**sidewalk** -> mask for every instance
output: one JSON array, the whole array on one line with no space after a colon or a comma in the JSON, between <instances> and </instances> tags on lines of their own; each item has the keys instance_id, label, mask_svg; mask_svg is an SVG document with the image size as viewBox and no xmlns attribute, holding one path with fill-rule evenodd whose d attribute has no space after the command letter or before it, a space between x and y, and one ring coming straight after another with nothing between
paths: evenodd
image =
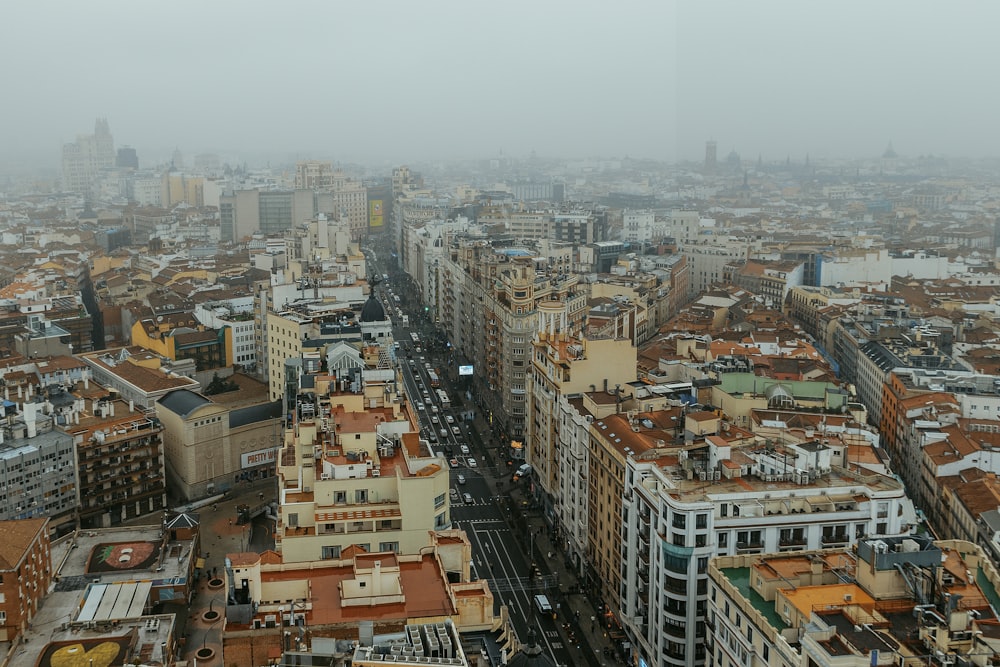
<instances>
[{"instance_id":1,"label":"sidewalk","mask_svg":"<svg viewBox=\"0 0 1000 667\"><path fill-rule=\"evenodd\" d=\"M602 623L602 617L588 595L584 594L587 582L581 582L571 568L566 567L564 555L550 538L548 528L544 520L537 511L523 510L528 529L533 532L534 562L544 574L557 574L560 591L550 594L555 604L562 633L567 640L571 634L576 636L578 650L589 649L589 655L585 656L592 665L615 664L614 645ZM516 486L508 493L519 507L527 499L522 487Z\"/></svg>"}]
</instances>

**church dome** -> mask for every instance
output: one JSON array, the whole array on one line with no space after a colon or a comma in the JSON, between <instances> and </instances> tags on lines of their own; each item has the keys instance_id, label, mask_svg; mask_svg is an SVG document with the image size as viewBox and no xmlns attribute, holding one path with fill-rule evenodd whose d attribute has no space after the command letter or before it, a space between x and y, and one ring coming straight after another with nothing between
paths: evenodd
<instances>
[{"instance_id":1,"label":"church dome","mask_svg":"<svg viewBox=\"0 0 1000 667\"><path fill-rule=\"evenodd\" d=\"M387 320L383 306L379 302L372 293L362 308L360 316L360 322L364 323L371 322L382 322Z\"/></svg>"}]
</instances>

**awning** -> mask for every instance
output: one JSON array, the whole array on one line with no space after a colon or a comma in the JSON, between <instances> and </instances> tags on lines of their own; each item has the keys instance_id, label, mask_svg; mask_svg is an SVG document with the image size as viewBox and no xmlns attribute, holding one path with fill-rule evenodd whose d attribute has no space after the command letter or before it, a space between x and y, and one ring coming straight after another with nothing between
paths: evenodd
<instances>
[{"instance_id":1,"label":"awning","mask_svg":"<svg viewBox=\"0 0 1000 667\"><path fill-rule=\"evenodd\" d=\"M205 559L203 558L198 558L195 565L196 569L204 569L205 565Z\"/></svg>"}]
</instances>

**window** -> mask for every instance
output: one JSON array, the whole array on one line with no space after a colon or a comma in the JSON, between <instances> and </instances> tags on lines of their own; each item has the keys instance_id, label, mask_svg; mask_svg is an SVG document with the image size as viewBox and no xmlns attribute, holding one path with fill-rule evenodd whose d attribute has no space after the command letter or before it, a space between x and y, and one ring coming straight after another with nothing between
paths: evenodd
<instances>
[{"instance_id":1,"label":"window","mask_svg":"<svg viewBox=\"0 0 1000 667\"><path fill-rule=\"evenodd\" d=\"M322 546L322 559L340 559L341 546Z\"/></svg>"},{"instance_id":2,"label":"window","mask_svg":"<svg viewBox=\"0 0 1000 667\"><path fill-rule=\"evenodd\" d=\"M722 504L720 507L720 516L723 517L727 517L728 515L728 504Z\"/></svg>"},{"instance_id":3,"label":"window","mask_svg":"<svg viewBox=\"0 0 1000 667\"><path fill-rule=\"evenodd\" d=\"M437 509L443 506L445 502L446 495L443 493L435 497L434 505L436 509Z\"/></svg>"},{"instance_id":4,"label":"window","mask_svg":"<svg viewBox=\"0 0 1000 667\"><path fill-rule=\"evenodd\" d=\"M718 544L719 548L724 548L728 546L728 532L721 532L717 534Z\"/></svg>"},{"instance_id":5,"label":"window","mask_svg":"<svg viewBox=\"0 0 1000 667\"><path fill-rule=\"evenodd\" d=\"M355 489L355 503L367 503L367 489Z\"/></svg>"},{"instance_id":6,"label":"window","mask_svg":"<svg viewBox=\"0 0 1000 667\"><path fill-rule=\"evenodd\" d=\"M706 529L707 527L708 515L704 513L700 513L696 515L696 529Z\"/></svg>"},{"instance_id":7,"label":"window","mask_svg":"<svg viewBox=\"0 0 1000 667\"><path fill-rule=\"evenodd\" d=\"M441 513L437 515L436 514L434 523L435 527L439 529L446 527L447 523L446 518L446 513Z\"/></svg>"},{"instance_id":8,"label":"window","mask_svg":"<svg viewBox=\"0 0 1000 667\"><path fill-rule=\"evenodd\" d=\"M298 527L298 513L289 513L287 516L287 525L290 527Z\"/></svg>"},{"instance_id":9,"label":"window","mask_svg":"<svg viewBox=\"0 0 1000 667\"><path fill-rule=\"evenodd\" d=\"M395 541L391 542L380 542L379 552L392 552L399 553L399 543Z\"/></svg>"}]
</instances>

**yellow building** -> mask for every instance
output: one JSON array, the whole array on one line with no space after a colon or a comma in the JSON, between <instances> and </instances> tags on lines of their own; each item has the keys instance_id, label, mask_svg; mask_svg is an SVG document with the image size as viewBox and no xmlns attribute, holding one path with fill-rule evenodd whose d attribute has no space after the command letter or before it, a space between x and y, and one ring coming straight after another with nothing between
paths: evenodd
<instances>
[{"instance_id":1,"label":"yellow building","mask_svg":"<svg viewBox=\"0 0 1000 667\"><path fill-rule=\"evenodd\" d=\"M297 397L294 427L285 431L283 448L279 453L279 515L276 530L276 548L286 563L338 559L350 552L416 554L427 547L431 532L450 528L449 472L443 458L433 457L418 434L412 417L385 384L366 384L356 392L343 388L336 376L310 376L315 391L301 391Z\"/></svg>"},{"instance_id":2,"label":"yellow building","mask_svg":"<svg viewBox=\"0 0 1000 667\"><path fill-rule=\"evenodd\" d=\"M176 361L191 359L195 361L198 371L225 368L232 364L232 328L224 327L217 330L207 329L200 325L196 327L175 327L171 321L155 322L149 318L134 323L131 332L132 344L149 350L163 357Z\"/></svg>"},{"instance_id":3,"label":"yellow building","mask_svg":"<svg viewBox=\"0 0 1000 667\"><path fill-rule=\"evenodd\" d=\"M568 328L566 303L550 301L538 305L539 331L532 344L531 369L526 382L526 424L527 461L532 465L536 480L552 501L558 502L559 473L557 406L560 397L592 391L596 388L611 388L620 387L636 379L636 349L628 338L575 339L564 333Z\"/></svg>"}]
</instances>

